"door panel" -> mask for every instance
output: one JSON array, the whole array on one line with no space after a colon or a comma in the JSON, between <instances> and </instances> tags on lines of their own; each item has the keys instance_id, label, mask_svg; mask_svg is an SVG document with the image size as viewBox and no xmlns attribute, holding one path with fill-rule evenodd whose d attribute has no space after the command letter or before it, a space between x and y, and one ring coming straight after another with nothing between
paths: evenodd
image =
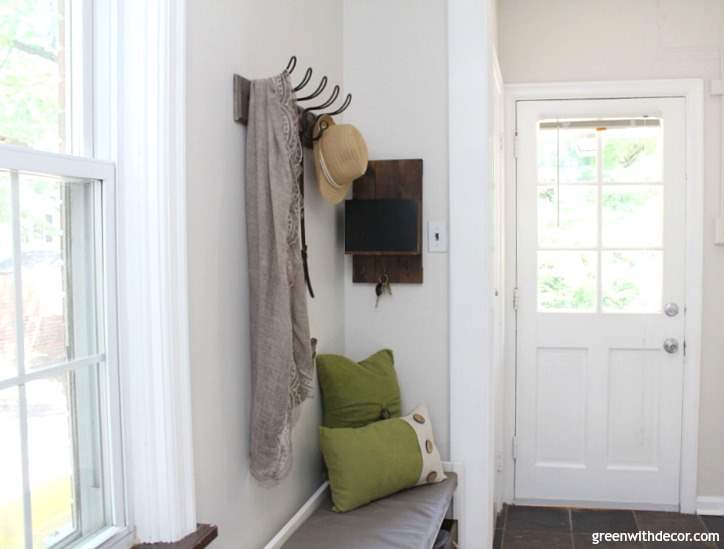
<instances>
[{"instance_id":1,"label":"door panel","mask_svg":"<svg viewBox=\"0 0 724 549\"><path fill-rule=\"evenodd\" d=\"M666 507L678 505L683 365L683 347L671 354L661 347L668 337L683 342L685 315L685 157L685 101L679 98L613 100L524 101L517 103L517 267L518 305L517 320L516 499ZM663 312L665 303L676 303L681 313L670 317Z\"/></svg>"}]
</instances>

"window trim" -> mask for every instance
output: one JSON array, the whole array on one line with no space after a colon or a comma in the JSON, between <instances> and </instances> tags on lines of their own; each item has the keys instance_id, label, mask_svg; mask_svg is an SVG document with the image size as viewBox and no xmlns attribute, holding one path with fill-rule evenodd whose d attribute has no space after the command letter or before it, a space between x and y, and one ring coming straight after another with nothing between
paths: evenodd
<instances>
[{"instance_id":1,"label":"window trim","mask_svg":"<svg viewBox=\"0 0 724 549\"><path fill-rule=\"evenodd\" d=\"M124 466L122 443L122 429L118 339L116 213L116 171L113 163L60 154L43 152L23 147L8 145L0 145L0 165L4 170L55 175L69 178L90 179L101 181L103 197L101 214L102 239L101 258L104 278L103 295L105 314L104 323L105 353L70 361L60 365L53 365L27 373L21 368L17 376L0 383L0 388L15 386L20 376L26 381L80 368L102 357L105 365L106 375L101 378L102 401L105 405L102 429L108 430L103 452L103 466L107 476L104 480L110 489L108 525L86 539L77 540L81 544L111 530L117 535L127 529L127 515L125 501ZM27 464L27 420L25 404L21 404L21 441L23 445L24 491L24 504L26 514L30 503ZM31 538L27 529L29 524L26 520L26 547ZM15 244L14 256L18 253L18 238L14 236ZM24 400L24 391L20 391L20 398ZM22 337L22 325L17 337ZM16 287L16 293L22 290Z\"/></svg>"}]
</instances>

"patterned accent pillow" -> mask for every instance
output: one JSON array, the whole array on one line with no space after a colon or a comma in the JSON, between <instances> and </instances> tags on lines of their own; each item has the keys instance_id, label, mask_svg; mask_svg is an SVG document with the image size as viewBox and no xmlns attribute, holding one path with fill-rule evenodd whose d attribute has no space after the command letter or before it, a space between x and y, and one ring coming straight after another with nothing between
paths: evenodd
<instances>
[{"instance_id":1,"label":"patterned accent pillow","mask_svg":"<svg viewBox=\"0 0 724 549\"><path fill-rule=\"evenodd\" d=\"M419 406L408 416L376 422L362 428L320 428L320 445L328 471L334 511L346 512L404 489L446 480L438 450L434 440L430 418L426 406Z\"/></svg>"}]
</instances>

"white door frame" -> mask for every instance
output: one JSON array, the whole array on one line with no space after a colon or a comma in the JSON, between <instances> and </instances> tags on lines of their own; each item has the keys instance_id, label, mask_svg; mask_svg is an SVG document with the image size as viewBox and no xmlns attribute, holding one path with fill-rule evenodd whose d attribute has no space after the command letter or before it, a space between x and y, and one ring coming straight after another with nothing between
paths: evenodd
<instances>
[{"instance_id":1,"label":"white door frame","mask_svg":"<svg viewBox=\"0 0 724 549\"><path fill-rule=\"evenodd\" d=\"M687 309L685 333L686 351L684 374L680 488L680 512L696 513L701 352L703 250L703 149L704 145L703 120L704 82L697 79L659 80L561 83L547 84L518 84L506 85L505 111L506 153L506 229L506 299L512 311L516 271L516 170L515 147L516 103L521 101L576 99L612 99L680 97L686 99L686 276L687 286L686 293ZM515 313L506 318L505 439L512 441L515 433L516 395L516 370ZM515 465L512 452L504 452L504 492L506 501L514 502Z\"/></svg>"}]
</instances>

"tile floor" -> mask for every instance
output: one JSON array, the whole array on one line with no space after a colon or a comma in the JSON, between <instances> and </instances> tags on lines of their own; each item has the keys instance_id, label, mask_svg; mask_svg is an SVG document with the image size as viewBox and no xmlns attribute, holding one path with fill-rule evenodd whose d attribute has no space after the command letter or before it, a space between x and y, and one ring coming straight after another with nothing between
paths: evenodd
<instances>
[{"instance_id":1,"label":"tile floor","mask_svg":"<svg viewBox=\"0 0 724 549\"><path fill-rule=\"evenodd\" d=\"M535 549L539 548L562 549L602 548L655 549L666 547L685 549L724 549L724 517L704 517L674 513L610 510L590 510L517 506L505 506L496 523L494 549ZM720 534L720 544L710 543L601 543L593 546L591 532L635 532L639 530L657 532L715 532Z\"/></svg>"}]
</instances>

